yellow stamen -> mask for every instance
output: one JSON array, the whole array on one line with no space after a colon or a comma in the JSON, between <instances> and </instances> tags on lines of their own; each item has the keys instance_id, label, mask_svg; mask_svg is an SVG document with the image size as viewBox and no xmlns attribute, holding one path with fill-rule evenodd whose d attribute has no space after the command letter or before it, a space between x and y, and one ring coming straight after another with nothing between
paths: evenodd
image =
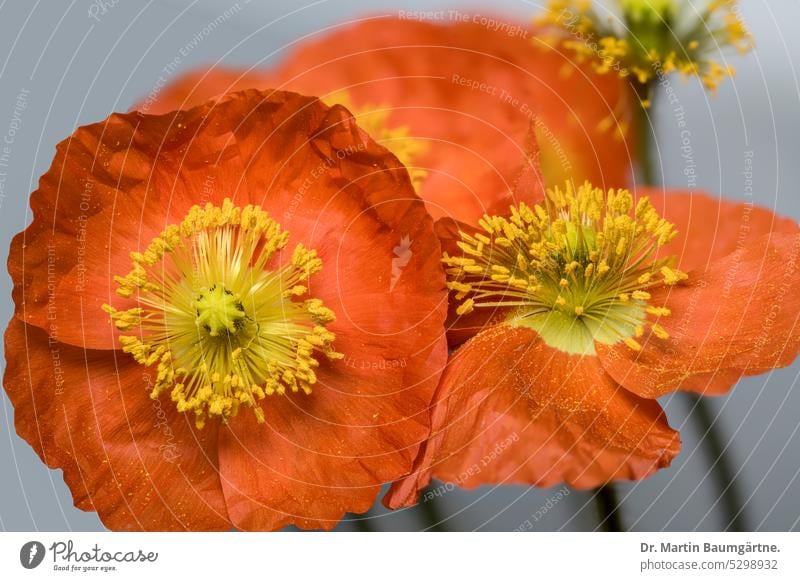
<instances>
[{"instance_id":1,"label":"yellow stamen","mask_svg":"<svg viewBox=\"0 0 800 581\"><path fill-rule=\"evenodd\" d=\"M669 333L660 325L655 323L650 326L653 332L658 338L663 339L669 339Z\"/></svg>"},{"instance_id":2,"label":"yellow stamen","mask_svg":"<svg viewBox=\"0 0 800 581\"><path fill-rule=\"evenodd\" d=\"M522 204L510 207L510 216L485 216L480 222L483 231L476 234L461 233L460 248L464 256L443 255L443 262L447 266L448 286L459 305L456 310L459 315L483 308L506 308L507 324L534 328L550 346L572 353L593 354L595 342L609 344L624 342L633 348L641 348L634 338L643 336L648 315L669 316L669 308L648 305L652 297L650 290L686 276L673 269L674 257L658 257L661 247L673 239L676 233L672 224L661 218L646 197L636 203L628 190L601 190L586 183L576 189L569 181L564 189L556 188L548 191L544 204L531 207ZM658 338L666 332L657 325L653 329Z\"/></svg>"},{"instance_id":3,"label":"yellow stamen","mask_svg":"<svg viewBox=\"0 0 800 581\"><path fill-rule=\"evenodd\" d=\"M131 254L133 266L127 275L115 277L120 296L138 301L138 305L122 311L105 304L103 308L119 330L132 333L119 337L124 351L145 367L156 367L151 397L155 399L167 391L180 412L193 412L198 428L204 426L208 417L218 417L225 421L236 415L241 406L252 408L258 421L265 419L257 403L268 395L302 391L310 394L320 353L334 360L343 356L331 348L335 336L325 327L335 319L333 312L315 298L299 299L307 293L306 281L323 267L315 252L297 244L287 265L272 266L272 257L288 244L288 233L262 210L253 206L239 208L226 199L221 206L193 206L180 224L171 225L151 241L144 252Z\"/></svg>"},{"instance_id":4,"label":"yellow stamen","mask_svg":"<svg viewBox=\"0 0 800 581\"><path fill-rule=\"evenodd\" d=\"M616 74L623 78L632 77L643 86L649 85L661 74L677 72L684 76L698 76L706 88L713 92L722 80L734 74L733 69L720 64L714 53L721 48L731 47L743 54L752 49L753 39L739 16L736 0L713 0L698 14L687 0L616 0L622 19L621 24L603 16L590 0L550 0L544 13L538 18L538 22L553 32L553 38L543 46L561 46L572 52L578 63L590 62L595 70L602 74ZM646 108L651 104L645 96L641 103Z\"/></svg>"},{"instance_id":5,"label":"yellow stamen","mask_svg":"<svg viewBox=\"0 0 800 581\"><path fill-rule=\"evenodd\" d=\"M468 299L462 303L456 310L457 314L462 315L468 314L474 310L474 299Z\"/></svg>"},{"instance_id":6,"label":"yellow stamen","mask_svg":"<svg viewBox=\"0 0 800 581\"><path fill-rule=\"evenodd\" d=\"M634 339L629 337L628 337L624 339L624 343L630 348L635 351L641 351L641 344Z\"/></svg>"},{"instance_id":7,"label":"yellow stamen","mask_svg":"<svg viewBox=\"0 0 800 581\"><path fill-rule=\"evenodd\" d=\"M667 266L663 266L660 271L664 279L664 283L668 285L674 285L688 278L687 274Z\"/></svg>"}]
</instances>

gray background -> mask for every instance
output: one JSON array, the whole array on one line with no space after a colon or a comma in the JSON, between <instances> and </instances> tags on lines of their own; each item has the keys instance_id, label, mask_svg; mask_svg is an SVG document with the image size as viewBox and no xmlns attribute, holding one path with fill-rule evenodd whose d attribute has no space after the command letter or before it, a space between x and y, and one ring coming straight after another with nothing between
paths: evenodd
<instances>
[{"instance_id":1,"label":"gray background","mask_svg":"<svg viewBox=\"0 0 800 581\"><path fill-rule=\"evenodd\" d=\"M6 135L19 91L28 89L28 105L14 139L4 198L0 199L0 251L4 263L12 234L23 229L30 219L27 198L50 163L55 145L80 125L101 120L113 111L125 110L152 90L162 70L202 28L233 8L234 14L182 59L181 71L202 64L224 63L246 65L275 62L287 53L287 45L302 35L363 13L395 13L398 9L491 6L493 12L529 19L542 3L513 0L404 2L396 0L322 0L306 5L306 0L157 0L119 0L96 20L89 17L90 0L1 0L0 5L0 135ZM800 89L793 63L800 55L800 3L796 0L743 0L741 13L757 40L757 49L747 57L730 57L739 72L734 82L724 82L717 97L709 100L696 82L673 82L687 113L700 187L737 199L745 199L744 158L749 150L753 155L754 200L785 215L800 218L798 143L800 139ZM747 501L745 509L749 527L758 530L797 530L800 517L800 389L797 384L800 364L741 382L730 395L711 402ZM698 432L686 421L689 411L686 400L676 396L664 399L671 425L682 432L683 450L671 468L642 483L621 485L625 525L636 530L718 530L725 525ZM7 530L102 530L97 515L76 510L59 471L48 471L29 446L13 432L13 410L3 393L0 420L0 528ZM528 521L534 530L592 530L597 524L594 507L586 494L575 492L556 502L545 515L534 518L562 488L544 490L508 487L448 492L434 503L439 511L453 516L444 524L450 530L511 530ZM659 140L658 154L667 186L686 187L679 132L669 110L663 107L656 112ZM389 514L377 507L369 516L371 529L420 529L421 508ZM4 268L0 274L0 322L12 316L11 282ZM342 529L354 529L353 523L343 523Z\"/></svg>"}]
</instances>

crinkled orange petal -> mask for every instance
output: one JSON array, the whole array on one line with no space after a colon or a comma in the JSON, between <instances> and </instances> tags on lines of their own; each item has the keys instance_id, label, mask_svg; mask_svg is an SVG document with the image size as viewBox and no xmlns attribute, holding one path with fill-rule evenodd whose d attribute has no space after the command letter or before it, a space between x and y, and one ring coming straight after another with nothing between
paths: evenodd
<instances>
[{"instance_id":1,"label":"crinkled orange petal","mask_svg":"<svg viewBox=\"0 0 800 581\"><path fill-rule=\"evenodd\" d=\"M745 246L724 257L713 260L707 269L700 267L690 271L688 279L677 286L664 288L652 293L651 305L668 307L673 313L658 322L671 336L663 340L647 333L640 341L643 347L638 353L621 344L613 347L597 345L598 353L605 369L614 379L642 397L655 398L678 389L708 394L726 393L741 376L758 374L791 364L800 349L800 296L796 291L800 283L800 231L795 224L794 233L774 233L754 239L749 236Z\"/></svg>"},{"instance_id":2,"label":"crinkled orange petal","mask_svg":"<svg viewBox=\"0 0 800 581\"><path fill-rule=\"evenodd\" d=\"M268 424L257 431L246 411L231 419L230 427L222 427L221 477L232 524L245 528L272 528L291 523L308 527L330 528L344 511L366 510L381 485L407 474L429 430L428 409L447 356L443 324L448 302L433 221L396 158L368 137L343 107L328 107L316 99L290 93L249 91L234 93L191 110L162 116L131 114L113 116L107 123L82 129L79 134L100 140L82 154L81 161L91 160L89 149L100 151L91 176L108 183L109 195L92 200L99 219L89 225L114 242L97 257L82 257L72 229L81 201L73 186L60 192L70 203L52 207L48 188L62 168L72 163L67 144L34 198L34 224L16 240L9 263L16 286L17 320L29 320L59 339L106 349L119 348L98 305L112 297L111 275L128 272L130 250L140 250L166 225L180 220L192 203L220 203L225 196L240 204L257 203L289 232L288 251L276 254L275 266L291 258L291 251L298 242L316 250L324 267L309 280L309 294L324 301L338 317L327 327L337 335L334 345L347 359L321 364L315 393L264 402ZM308 480L303 495L289 496L272 482L249 477L251 451L278 467L285 460L262 449L277 425L282 443L298 443L312 451L292 458L292 469ZM31 270L46 266L47 219L51 213L64 244L58 248L57 299L47 298L47 278ZM358 458L358 486L354 489L340 488L339 464L334 460L345 453ZM117 350L105 355L126 365L125 370L141 382L143 369ZM72 283L80 264L94 284L78 293ZM264 498L281 513L277 518L259 504ZM107 133L130 147L102 141ZM177 413L168 423L194 421ZM49 309L55 308L56 327L49 327ZM135 305L133 301L114 299L122 309ZM329 459L317 462L313 456L321 451ZM90 324L104 330L91 336ZM162 406L174 409L174 403L165 399ZM103 433L92 444L103 446ZM308 494L320 493L312 503Z\"/></svg>"},{"instance_id":3,"label":"crinkled orange petal","mask_svg":"<svg viewBox=\"0 0 800 581\"><path fill-rule=\"evenodd\" d=\"M104 525L113 530L226 530L231 528L222 492L217 463L217 426L209 426L203 431L195 430L193 419L177 413L172 403L154 401L149 398L150 378L139 366L120 353L85 350L72 346L50 342L42 330L13 319L5 335L6 370L3 384L15 410L15 423L19 435L29 442L48 467L62 469L76 506L81 509L97 511Z\"/></svg>"},{"instance_id":4,"label":"crinkled orange petal","mask_svg":"<svg viewBox=\"0 0 800 581\"><path fill-rule=\"evenodd\" d=\"M193 108L215 98L225 94L253 88L261 89L269 87L265 82L265 72L259 68L245 69L239 69L222 66L217 66L210 69L195 70L180 76L174 81L163 86L155 88L131 110L144 113L155 114L165 114L176 110Z\"/></svg>"},{"instance_id":5,"label":"crinkled orange petal","mask_svg":"<svg viewBox=\"0 0 800 581\"><path fill-rule=\"evenodd\" d=\"M100 309L105 302L123 308L126 302L117 297L113 276L126 274L131 268L130 251L140 251L168 224L179 222L192 204L218 203L230 196L237 204L260 203L293 235L292 243L304 242L315 247L332 231L331 220L340 221L338 206L351 207L363 196L379 198L391 190L397 197L396 205L378 204L370 211L385 213L415 208L419 217L425 213L407 182L406 172L389 153L360 135L356 141L346 135L357 131L350 117L340 108L335 115L313 99L293 94L251 91L246 98L229 98L186 111L162 116L137 114L114 115L105 122L80 128L71 138L60 144L54 162L31 197L33 224L13 239L8 261L18 318L47 330L55 340L96 349L118 348L117 334ZM391 241L397 246L403 236L410 236L411 254L432 259L439 251L422 246L432 241L413 240L415 229L409 228ZM319 134L325 124L341 124L341 131L327 136ZM359 257L339 253L334 260L355 264ZM346 277L351 284L373 282L372 276ZM390 268L393 255L391 248L381 267ZM341 164L336 155L349 157L351 164ZM431 227L421 217L416 229ZM335 148L330 139L345 140Z\"/></svg>"},{"instance_id":6,"label":"crinkled orange petal","mask_svg":"<svg viewBox=\"0 0 800 581\"><path fill-rule=\"evenodd\" d=\"M283 175L273 176L263 171L259 159L273 154L251 143L254 149L245 176L251 190L267 192L261 205L274 216L281 216L288 231L297 233L297 240L318 250L324 268L310 280L310 292L335 311L338 319L327 327L336 334L335 348L345 354L345 360L321 366L313 393L265 404L266 426L260 426L250 419L231 421L231 430L223 434L220 452L226 497L235 526L244 529L275 529L292 523L303 528L332 529L345 512L364 512L372 505L381 485L409 473L420 446L429 434L429 406L447 357L443 326L447 305L440 250L431 219L396 161L362 134L342 107L332 109L309 147L289 140L283 147L296 153ZM329 156L328 168L298 200L296 186L320 167L320 154ZM249 156L251 142L242 139L242 154ZM336 151L357 151L353 156L337 156Z\"/></svg>"},{"instance_id":7,"label":"crinkled orange petal","mask_svg":"<svg viewBox=\"0 0 800 581\"><path fill-rule=\"evenodd\" d=\"M625 187L636 159L630 129L631 94L625 81L613 75L595 75L587 64L572 63L568 54L549 48L537 30L523 26L526 35L509 36L473 23L442 24L390 18L372 18L339 28L317 40L306 42L275 71L264 71L261 78L255 71L195 72L156 96L156 108L163 110L188 106L214 93L213 79L220 77L215 93L221 93L248 80L256 87L288 88L334 100L344 90L350 103L360 111L388 111L387 125L392 128L407 127L408 137L395 137L383 144L392 149L405 140L423 143L426 150L414 157L413 165L428 171L418 190L434 217L448 216L471 224L501 201L507 206L531 124L542 147L542 164L548 183L588 179L600 187Z\"/></svg>"},{"instance_id":8,"label":"crinkled orange petal","mask_svg":"<svg viewBox=\"0 0 800 581\"><path fill-rule=\"evenodd\" d=\"M430 395L426 387L431 384L426 359L444 361L447 347L442 343L416 354L402 354L403 346L399 340L395 346L398 359L387 359L387 348L358 345L356 338L337 335L337 348L359 354L345 360L346 373L328 364L321 368L319 382L310 396L287 397L265 407L266 423L260 426L251 417L230 423L232 428L223 434L220 446L225 492L231 516L237 527L244 530L272 530L291 524L307 529L332 529L346 512L363 513L372 506L383 482L390 482L410 472L421 443L428 437Z\"/></svg>"},{"instance_id":9,"label":"crinkled orange petal","mask_svg":"<svg viewBox=\"0 0 800 581\"><path fill-rule=\"evenodd\" d=\"M669 465L680 449L679 435L668 426L665 415L657 402L641 398L623 388L606 373L596 357L570 355L546 346L534 331L497 325L478 334L455 353L448 365L437 393L433 419L432 437L423 456L427 461L405 481L395 485L385 502L393 508L414 501L417 492L432 477L467 488L485 484L523 484L547 486L562 482L577 488L588 488L616 480L639 480Z\"/></svg>"},{"instance_id":10,"label":"crinkled orange petal","mask_svg":"<svg viewBox=\"0 0 800 581\"><path fill-rule=\"evenodd\" d=\"M632 152L614 129L602 130L598 127L606 117L618 122L619 113L627 110L629 92L625 81L610 75L600 76L588 72L589 67L570 62L569 56L549 49L535 34L511 37L470 22L446 25L399 19L374 18L341 28L315 42L305 43L276 73L271 84L321 96L343 90L357 107L390 107L389 124L409 127L411 137L428 143L428 151L419 157L418 166L430 169L419 190L435 217L450 216L465 222L475 222L497 198L507 194L517 172L526 133L534 117L543 151L543 165L548 183L559 183L566 179L590 179L596 186L625 186L632 163Z\"/></svg>"},{"instance_id":11,"label":"crinkled orange petal","mask_svg":"<svg viewBox=\"0 0 800 581\"><path fill-rule=\"evenodd\" d=\"M712 264L714 260L734 252L737 248L756 243L758 239L771 233L793 233L798 229L795 220L779 216L769 210L750 203L745 203L729 200L703 192L637 187L637 196L647 195L663 217L674 224L678 233L675 239L661 250L662 255L674 255L678 257L680 268L685 271L697 268L704 269Z\"/></svg>"},{"instance_id":12,"label":"crinkled orange petal","mask_svg":"<svg viewBox=\"0 0 800 581\"><path fill-rule=\"evenodd\" d=\"M17 307L16 316L47 331L54 340L94 349L118 348L117 334L105 316L98 316L104 303L122 306L113 276L126 274L131 268L130 251L142 251L168 224L180 222L192 204L220 203L226 196L243 205L252 201L243 178L245 161L239 154L235 124L228 121L245 116L254 99L267 99L260 95L251 100L231 99L216 108L211 104L185 112L162 116L135 114L113 115L103 122L83 127L59 144L51 168L41 177L39 188L31 196L33 223L13 239L7 264L14 284L13 295ZM287 110L311 99L275 97L274 102L287 101Z\"/></svg>"}]
</instances>

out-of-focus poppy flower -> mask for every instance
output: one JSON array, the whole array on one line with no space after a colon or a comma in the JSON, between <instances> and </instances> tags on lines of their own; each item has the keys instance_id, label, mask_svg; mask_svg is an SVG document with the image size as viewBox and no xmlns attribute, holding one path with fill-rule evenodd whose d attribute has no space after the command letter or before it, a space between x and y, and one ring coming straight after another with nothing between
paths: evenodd
<instances>
[{"instance_id":1,"label":"out-of-focus poppy flower","mask_svg":"<svg viewBox=\"0 0 800 581\"><path fill-rule=\"evenodd\" d=\"M704 394L724 394L742 377L790 364L800 350L800 298L791 290L800 284L800 230L795 222L751 205L722 201L701 193L642 190L637 200L627 190L603 190L585 184L575 189L569 184L548 191L545 202L532 208L525 205L513 206L508 216L484 216L478 230L463 226L458 240L445 240L445 261L460 333L472 328L472 336L452 356L437 392L431 440L418 460L418 472L395 486L384 500L391 508L415 502L420 489L433 477L468 488L483 484L514 483L547 486L560 482L582 489L616 480L639 480L670 464L680 447L679 435L670 428L655 398L682 389ZM470 324L483 310L494 313L488 325Z\"/></svg>"},{"instance_id":2,"label":"out-of-focus poppy flower","mask_svg":"<svg viewBox=\"0 0 800 581\"><path fill-rule=\"evenodd\" d=\"M365 512L384 484L409 472L419 446L429 433L429 404L447 355L443 324L447 293L432 221L396 158L365 135L345 109L291 93L249 90L190 110L166 115L123 114L80 129L58 146L55 160L31 198L34 222L13 240L9 260L16 311L7 332L5 388L14 406L17 431L51 468L61 468L78 508L97 511L108 528L158 530L275 529L291 524L304 528L332 528L346 511Z\"/></svg>"},{"instance_id":3,"label":"out-of-focus poppy flower","mask_svg":"<svg viewBox=\"0 0 800 581\"><path fill-rule=\"evenodd\" d=\"M738 14L736 0L702 0L698 3L684 0L617 0L613 6L595 7L591 1L579 0L550 0L544 14L538 19L539 23L566 33L561 39L561 46L574 54L577 61L590 63L600 74L612 74L625 78L630 77L644 87L656 81L660 76L676 72L685 77L697 76L710 91L714 92L723 79L734 74L732 66L721 64L715 55L722 49L733 47L741 53L747 53L753 46L752 38Z\"/></svg>"},{"instance_id":4,"label":"out-of-focus poppy flower","mask_svg":"<svg viewBox=\"0 0 800 581\"><path fill-rule=\"evenodd\" d=\"M519 200L510 197L527 131L532 123L542 145L541 162L546 178L558 182L570 177L612 187L625 186L635 161L629 139L632 95L626 80L594 73L589 65L576 65L573 55L555 50L539 37L539 31L513 22L469 14L467 22L440 24L393 18L369 18L306 42L280 66L260 81L261 86L279 87L319 96L328 103L338 102L350 109L363 127L407 166L433 217L449 216L473 224L485 213L501 211ZM253 71L202 71L180 80L176 86L167 88L155 106L169 110L254 80Z\"/></svg>"}]
</instances>

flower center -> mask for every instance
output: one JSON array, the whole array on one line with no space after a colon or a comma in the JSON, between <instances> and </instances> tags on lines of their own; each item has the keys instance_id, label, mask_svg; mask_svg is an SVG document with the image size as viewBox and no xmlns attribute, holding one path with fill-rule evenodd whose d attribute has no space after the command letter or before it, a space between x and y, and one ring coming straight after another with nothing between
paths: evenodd
<instances>
[{"instance_id":1,"label":"flower center","mask_svg":"<svg viewBox=\"0 0 800 581\"><path fill-rule=\"evenodd\" d=\"M221 206L194 206L180 224L171 225L151 241L144 253L131 253L133 267L127 275L115 277L118 295L137 300L138 306L122 311L107 305L103 307L119 330L131 333L120 336L123 349L145 367L156 367L156 377L150 397L155 398L168 391L179 412L194 412L197 426L202 427L210 416L226 421L237 414L241 406L252 408L259 422L265 419L259 402L269 395L303 391L308 395L315 380L319 353L333 359L343 357L330 346L335 337L325 326L336 318L318 299L307 297L306 281L323 266L315 252L297 244L286 264L272 268L272 258L288 245L288 233L262 210L250 205L240 209L226 199Z\"/></svg>"},{"instance_id":2,"label":"flower center","mask_svg":"<svg viewBox=\"0 0 800 581\"><path fill-rule=\"evenodd\" d=\"M579 62L590 61L599 73L615 72L624 77L631 75L642 85L650 83L661 72L668 74L675 71L685 76L697 75L709 90L715 90L721 81L734 73L732 68L721 64L713 55L722 48L733 47L741 53L747 53L753 46L751 37L737 13L736 0L709 0L698 8L683 0L616 0L619 16L619 22L595 9L590 2L583 0L550 0L546 10L539 20L542 24L564 30L571 38L563 42L563 46L575 54Z\"/></svg>"},{"instance_id":3,"label":"flower center","mask_svg":"<svg viewBox=\"0 0 800 581\"><path fill-rule=\"evenodd\" d=\"M194 304L197 314L197 323L213 337L219 336L220 333L235 333L244 325L246 316L243 305L240 298L222 285L215 285L208 289L201 290Z\"/></svg>"},{"instance_id":4,"label":"flower center","mask_svg":"<svg viewBox=\"0 0 800 581\"><path fill-rule=\"evenodd\" d=\"M647 198L641 198L634 209L633 198L627 190L611 190L605 192L586 183L575 190L569 181L564 191L558 188L548 191L544 204L531 208L523 204L511 207L511 217L485 216L480 222L482 232L471 235L462 231L458 246L463 252L463 257L452 257L445 253L443 261L448 267L448 286L460 303L456 313L463 315L481 308L509 308L506 321L510 325L535 329L549 346L574 354L595 354L595 342L612 345L622 341L636 351L642 347L636 339L643 335L648 316L656 318L649 322L654 335L662 339L669 336L656 320L671 313L666 307L650 305L652 288L663 285L673 285L687 278L685 274L673 268L674 257L657 257L657 250L676 236L673 225L660 217Z\"/></svg>"}]
</instances>

